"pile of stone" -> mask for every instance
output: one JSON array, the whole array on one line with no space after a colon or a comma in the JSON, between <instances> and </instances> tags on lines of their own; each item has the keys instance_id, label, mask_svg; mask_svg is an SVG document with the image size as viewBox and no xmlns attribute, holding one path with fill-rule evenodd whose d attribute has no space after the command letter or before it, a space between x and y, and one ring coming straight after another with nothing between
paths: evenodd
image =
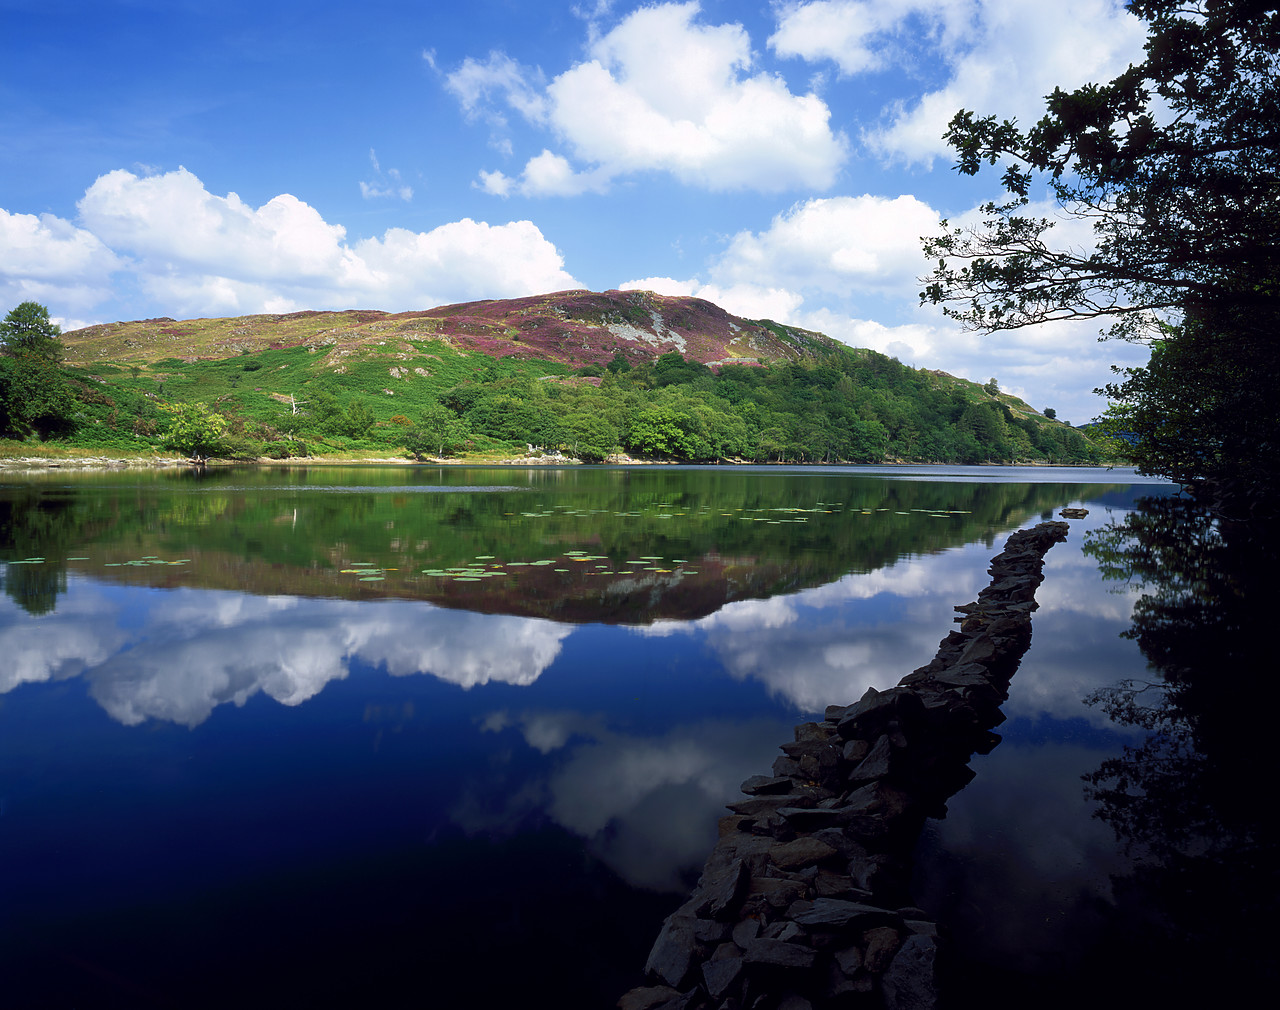
<instances>
[{"instance_id":1,"label":"pile of stone","mask_svg":"<svg viewBox=\"0 0 1280 1010\"><path fill-rule=\"evenodd\" d=\"M848 1007L926 1008L936 1006L939 932L923 910L912 906L908 890L911 854L926 817L945 815L945 801L974 777L967 764L974 753L987 753L1000 739L991 730L1003 721L1000 705L1031 638L1031 618L1046 551L1067 536L1067 523L1049 521L1013 534L989 570L993 578L975 602L958 607L960 628L943 639L935 659L883 693L871 688L855 705L828 707L823 721L799 725L769 774L751 777L742 786L747 798L728 805L733 814L720 819L720 838L690 899L666 920L644 967L649 984L627 992L616 1005L623 1010L819 1010Z\"/></svg>"}]
</instances>

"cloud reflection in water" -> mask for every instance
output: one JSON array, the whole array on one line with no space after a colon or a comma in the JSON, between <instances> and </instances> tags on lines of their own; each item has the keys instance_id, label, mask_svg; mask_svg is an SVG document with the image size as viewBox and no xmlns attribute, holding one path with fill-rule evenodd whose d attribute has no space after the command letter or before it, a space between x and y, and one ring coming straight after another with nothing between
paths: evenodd
<instances>
[{"instance_id":1,"label":"cloud reflection in water","mask_svg":"<svg viewBox=\"0 0 1280 1010\"><path fill-rule=\"evenodd\" d=\"M0 648L16 660L0 681L0 693L20 684L83 675L95 700L116 720L132 726L152 717L193 727L204 721L218 704L242 705L259 691L285 705L297 705L316 695L330 681L346 677L351 660L384 667L392 677L426 673L464 688L494 682L528 686L554 661L572 628L544 620L443 610L420 602L382 601L372 605L357 602L276 597L263 598L209 590L177 589L158 599L136 626L111 592L77 581L54 613L36 621L0 600Z\"/></svg>"}]
</instances>

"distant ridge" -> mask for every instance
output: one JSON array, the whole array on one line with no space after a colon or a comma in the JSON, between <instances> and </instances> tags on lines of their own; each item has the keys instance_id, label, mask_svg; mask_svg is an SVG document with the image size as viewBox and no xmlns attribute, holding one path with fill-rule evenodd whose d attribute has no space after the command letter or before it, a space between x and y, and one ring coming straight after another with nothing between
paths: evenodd
<instances>
[{"instance_id":1,"label":"distant ridge","mask_svg":"<svg viewBox=\"0 0 1280 1010\"><path fill-rule=\"evenodd\" d=\"M177 321L163 318L95 325L63 335L68 364L102 361L145 364L163 358L218 360L246 353L302 346L339 355L400 339L437 339L457 349L493 356L555 361L571 368L606 364L618 351L635 364L675 350L688 359L712 366L730 363L749 364L799 359L814 352L823 353L846 346L822 334L773 322L741 318L702 298L660 295L650 291L609 291L597 293L579 289L511 299L475 301L395 314L372 310L310 311Z\"/></svg>"}]
</instances>

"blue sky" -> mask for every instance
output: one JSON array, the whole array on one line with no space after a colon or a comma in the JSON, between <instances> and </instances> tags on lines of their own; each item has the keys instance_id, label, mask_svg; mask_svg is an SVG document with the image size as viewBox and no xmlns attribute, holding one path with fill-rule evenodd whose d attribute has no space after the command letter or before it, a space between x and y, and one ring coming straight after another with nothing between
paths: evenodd
<instances>
[{"instance_id":1,"label":"blue sky","mask_svg":"<svg viewBox=\"0 0 1280 1010\"><path fill-rule=\"evenodd\" d=\"M916 365L987 380L1079 424L1104 407L1091 390L1109 378L1108 365L1141 363L1142 348L1096 340L1097 326L1068 324L982 337L918 306L919 239L943 217L962 222L998 191L998 171L976 180L957 176L940 134L959 107L1032 121L1052 87L1107 79L1142 55L1143 26L1111 0L841 0L661 3L474 0L470 3L294 0L0 0L0 306L39 300L65 328L103 321L357 307L396 311L569 288L637 287L709 298L736 313L806 326ZM1076 222L1062 221L1062 241L1088 241Z\"/></svg>"}]
</instances>

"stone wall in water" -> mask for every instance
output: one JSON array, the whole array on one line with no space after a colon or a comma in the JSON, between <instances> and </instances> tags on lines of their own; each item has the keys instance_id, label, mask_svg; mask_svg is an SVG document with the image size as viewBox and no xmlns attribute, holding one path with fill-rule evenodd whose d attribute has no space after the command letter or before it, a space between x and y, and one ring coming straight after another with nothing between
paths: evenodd
<instances>
[{"instance_id":1,"label":"stone wall in water","mask_svg":"<svg viewBox=\"0 0 1280 1010\"><path fill-rule=\"evenodd\" d=\"M926 817L945 815L945 801L974 777L967 764L974 753L987 753L1000 739L990 731L1004 720L999 707L1031 638L1031 616L1047 550L1068 535L1066 522L1046 522L1014 533L990 567L991 581L975 602L958 607L960 628L944 638L934 659L885 692L870 689L855 705L829 707L822 722L801 724L768 775L754 776L743 784L744 799L728 806L734 812L720 820L720 837L689 900L666 919L645 966L648 985L629 991L616 1004L623 1010L821 1010L846 1007L927 1008L937 1005L938 929L925 912L910 905L910 857Z\"/></svg>"}]
</instances>

